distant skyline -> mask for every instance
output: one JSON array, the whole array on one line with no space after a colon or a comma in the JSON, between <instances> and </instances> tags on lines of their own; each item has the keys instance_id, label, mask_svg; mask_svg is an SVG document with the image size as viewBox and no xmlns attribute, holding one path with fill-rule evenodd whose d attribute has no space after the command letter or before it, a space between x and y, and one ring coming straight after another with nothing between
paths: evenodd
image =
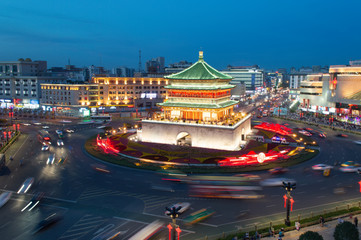
<instances>
[{"instance_id":1,"label":"distant skyline","mask_svg":"<svg viewBox=\"0 0 361 240\"><path fill-rule=\"evenodd\" d=\"M361 59L361 38L359 12L361 0L350 0L346 2L334 1L302 1L270 0L249 1L235 0L224 1L202 0L196 1L186 0L182 1L162 0L155 1L87 0L68 1L40 0L32 1L20 0L14 1L2 0L0 16L1 22L0 29L1 33L0 42L1 48L0 61L14 61L20 58L30 58L34 60L47 60L49 67L67 65L69 58L72 65L81 66L94 65L108 67L125 66L138 69L138 52L142 50L142 70L146 61L159 56L165 57L166 65L183 60L194 62L198 60L198 51L203 49L205 60L216 69L225 69L227 65L239 66L256 64L265 69L272 69L320 65L331 65L348 64L349 60Z\"/></svg>"}]
</instances>

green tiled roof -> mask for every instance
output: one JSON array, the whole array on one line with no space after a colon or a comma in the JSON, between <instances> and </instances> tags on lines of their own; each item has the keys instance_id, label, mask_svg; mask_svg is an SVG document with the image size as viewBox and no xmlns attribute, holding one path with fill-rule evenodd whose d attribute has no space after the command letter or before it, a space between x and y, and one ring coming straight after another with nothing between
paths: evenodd
<instances>
[{"instance_id":1,"label":"green tiled roof","mask_svg":"<svg viewBox=\"0 0 361 240\"><path fill-rule=\"evenodd\" d=\"M200 85L195 86L189 85L185 86L169 85L168 85L163 88L170 89L178 89L195 90L209 90L226 89L230 89L235 87L235 85L230 85L208 86L198 86Z\"/></svg>"},{"instance_id":2,"label":"green tiled roof","mask_svg":"<svg viewBox=\"0 0 361 240\"><path fill-rule=\"evenodd\" d=\"M203 59L203 55L200 55L199 60L194 64L188 68L178 73L173 74L168 76L163 77L169 79L191 80L208 80L217 79L230 80L233 78L232 77L226 74L224 74L215 69L206 63Z\"/></svg>"},{"instance_id":3,"label":"green tiled roof","mask_svg":"<svg viewBox=\"0 0 361 240\"><path fill-rule=\"evenodd\" d=\"M218 104L209 104L191 103L173 102L169 102L169 101L162 103L158 103L159 106L166 107L177 107L196 108L210 108L215 109L222 108L234 105L238 103L238 101L230 100L229 101Z\"/></svg>"}]
</instances>

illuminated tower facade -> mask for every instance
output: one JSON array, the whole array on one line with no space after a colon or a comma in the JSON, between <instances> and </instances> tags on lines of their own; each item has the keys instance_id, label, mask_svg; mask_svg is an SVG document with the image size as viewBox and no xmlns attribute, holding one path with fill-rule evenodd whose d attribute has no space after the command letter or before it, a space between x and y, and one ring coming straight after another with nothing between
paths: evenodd
<instances>
[{"instance_id":1,"label":"illuminated tower facade","mask_svg":"<svg viewBox=\"0 0 361 240\"><path fill-rule=\"evenodd\" d=\"M233 108L238 102L230 99L231 97L231 89L236 86L229 84L233 77L222 73L213 68L204 61L202 50L199 53L199 60L194 64L188 68L178 73L163 77L169 80L169 85L164 87L167 88L168 98L164 103L157 104L163 109L164 114L164 118L169 120L176 119L194 121L221 121L231 116L233 112Z\"/></svg>"}]
</instances>

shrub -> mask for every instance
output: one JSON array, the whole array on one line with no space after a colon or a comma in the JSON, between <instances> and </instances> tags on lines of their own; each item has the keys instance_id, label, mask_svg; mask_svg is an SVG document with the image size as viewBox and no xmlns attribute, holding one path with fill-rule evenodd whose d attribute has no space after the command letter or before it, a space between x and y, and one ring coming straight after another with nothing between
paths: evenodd
<instances>
[{"instance_id":1,"label":"shrub","mask_svg":"<svg viewBox=\"0 0 361 240\"><path fill-rule=\"evenodd\" d=\"M299 237L299 240L323 240L323 237L321 235L316 232L310 231L308 231L304 233Z\"/></svg>"},{"instance_id":2,"label":"shrub","mask_svg":"<svg viewBox=\"0 0 361 240\"><path fill-rule=\"evenodd\" d=\"M335 229L334 235L333 235L335 240L360 240L359 235L358 229L350 222L345 221L345 222L338 224Z\"/></svg>"}]
</instances>

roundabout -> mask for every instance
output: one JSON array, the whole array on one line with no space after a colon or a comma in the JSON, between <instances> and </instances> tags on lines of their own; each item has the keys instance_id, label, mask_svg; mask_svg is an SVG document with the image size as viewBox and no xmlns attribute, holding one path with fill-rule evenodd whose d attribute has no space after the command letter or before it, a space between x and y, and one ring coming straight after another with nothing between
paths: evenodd
<instances>
[{"instance_id":1,"label":"roundabout","mask_svg":"<svg viewBox=\"0 0 361 240\"><path fill-rule=\"evenodd\" d=\"M136 133L121 133L109 136L102 136L98 135L88 140L85 145L87 152L100 159L124 166L141 168L153 170L166 169L164 168L181 170L185 172L200 173L244 172L270 169L276 167L287 167L298 164L313 158L318 155L318 147L314 140L301 134L296 134L290 129L278 124L263 123L255 126L253 130L253 134L258 137L262 137L262 141L250 139L242 149L235 151L230 151L175 145L151 143L134 141ZM284 136L283 138L288 140L285 144L275 142L274 138L279 138L279 136ZM312 144L311 148L307 144ZM284 129L288 129L286 133Z\"/></svg>"}]
</instances>

